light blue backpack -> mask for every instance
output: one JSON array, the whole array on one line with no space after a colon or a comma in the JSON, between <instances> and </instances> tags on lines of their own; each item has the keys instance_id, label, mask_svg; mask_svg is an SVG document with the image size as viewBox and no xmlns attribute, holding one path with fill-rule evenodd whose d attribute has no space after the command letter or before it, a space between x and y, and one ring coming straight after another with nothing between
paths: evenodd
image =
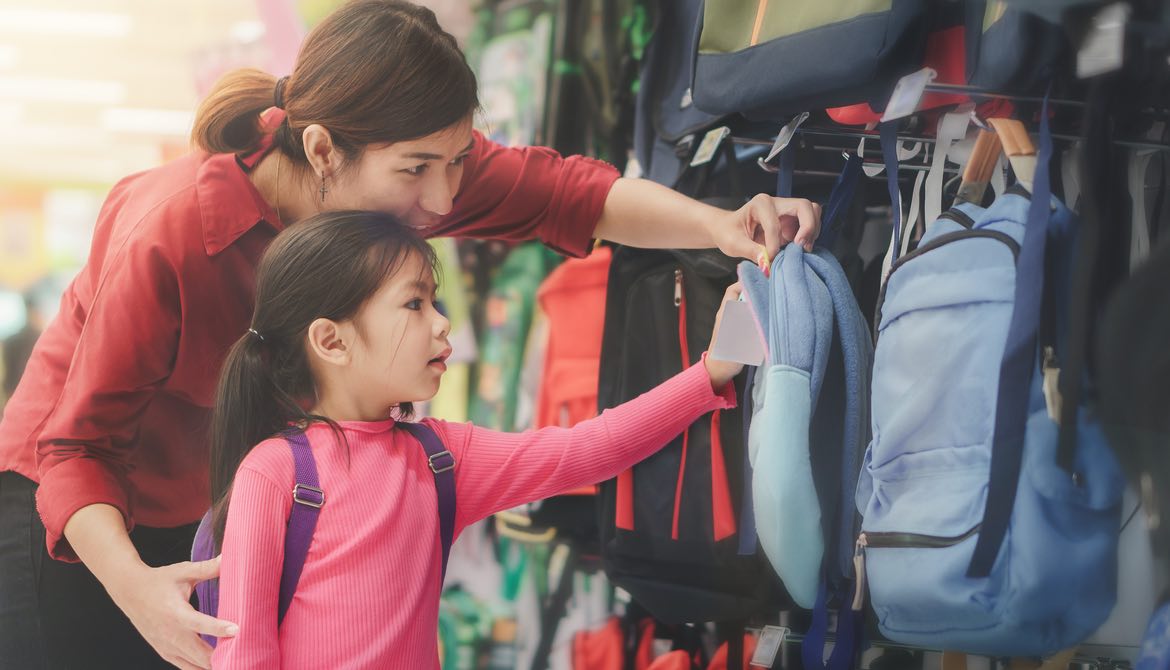
<instances>
[{"instance_id":1,"label":"light blue backpack","mask_svg":"<svg viewBox=\"0 0 1170 670\"><path fill-rule=\"evenodd\" d=\"M769 279L751 262L740 263L739 275L753 313L768 345L767 362L757 371L753 393L754 412L747 437L753 474L752 491L757 533L762 548L797 606L812 610L827 570L835 583L850 576L853 541L856 531L852 481L856 480L861 454L868 439L868 388L873 349L868 329L839 262L823 247L809 254L797 245L787 245L774 261Z\"/></svg>"},{"instance_id":2,"label":"light blue backpack","mask_svg":"<svg viewBox=\"0 0 1170 670\"><path fill-rule=\"evenodd\" d=\"M894 641L992 655L1043 655L1072 646L1091 634L1108 616L1116 599L1117 551L1123 478L1090 406L1081 406L1071 451L1058 448L1059 425L1051 418L1043 387L1044 372L1058 368L1063 339L1074 215L1050 195L1048 163L1052 146L1044 112L1033 199L1015 186L986 210L966 204L952 209L930 224L917 250L896 261L879 302L872 393L873 433L857 488L857 504L864 516L858 547L863 552L871 599L882 633Z\"/></svg>"}]
</instances>

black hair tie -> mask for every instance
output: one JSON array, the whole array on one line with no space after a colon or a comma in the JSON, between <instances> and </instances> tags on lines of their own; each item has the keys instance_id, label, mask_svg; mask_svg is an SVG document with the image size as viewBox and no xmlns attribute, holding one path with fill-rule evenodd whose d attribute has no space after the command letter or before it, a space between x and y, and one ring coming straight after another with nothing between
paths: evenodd
<instances>
[{"instance_id":1,"label":"black hair tie","mask_svg":"<svg viewBox=\"0 0 1170 670\"><path fill-rule=\"evenodd\" d=\"M275 86L274 95L274 106L279 109L284 109L284 90L289 78L287 75L278 79Z\"/></svg>"}]
</instances>

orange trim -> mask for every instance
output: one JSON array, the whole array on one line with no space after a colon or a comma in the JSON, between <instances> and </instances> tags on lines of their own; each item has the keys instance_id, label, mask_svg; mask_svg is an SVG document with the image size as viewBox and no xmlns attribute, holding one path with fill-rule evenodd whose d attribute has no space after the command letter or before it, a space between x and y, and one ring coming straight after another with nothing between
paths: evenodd
<instances>
[{"instance_id":1,"label":"orange trim","mask_svg":"<svg viewBox=\"0 0 1170 670\"><path fill-rule=\"evenodd\" d=\"M619 474L617 483L615 524L617 528L630 531L634 530L633 489L633 470L629 469Z\"/></svg>"},{"instance_id":2,"label":"orange trim","mask_svg":"<svg viewBox=\"0 0 1170 670\"><path fill-rule=\"evenodd\" d=\"M711 455L711 470L713 529L714 538L717 542L733 535L737 532L729 487L720 430L721 424L721 411L717 410L712 414L710 443Z\"/></svg>"},{"instance_id":3,"label":"orange trim","mask_svg":"<svg viewBox=\"0 0 1170 670\"><path fill-rule=\"evenodd\" d=\"M759 0L758 8L750 41L750 46L754 46L758 43L764 17L765 17L768 0Z\"/></svg>"}]
</instances>

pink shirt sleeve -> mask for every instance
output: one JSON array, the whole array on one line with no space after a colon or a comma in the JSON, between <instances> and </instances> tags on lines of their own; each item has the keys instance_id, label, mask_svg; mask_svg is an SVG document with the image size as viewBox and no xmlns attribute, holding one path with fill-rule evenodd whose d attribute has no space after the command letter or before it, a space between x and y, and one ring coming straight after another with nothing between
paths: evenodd
<instances>
[{"instance_id":1,"label":"pink shirt sleeve","mask_svg":"<svg viewBox=\"0 0 1170 670\"><path fill-rule=\"evenodd\" d=\"M609 479L661 449L704 413L736 406L734 388L729 384L715 394L702 361L641 396L570 428L551 427L520 433L503 433L465 424L433 422L456 459L457 531L494 513L569 490Z\"/></svg>"},{"instance_id":2,"label":"pink shirt sleeve","mask_svg":"<svg viewBox=\"0 0 1170 670\"><path fill-rule=\"evenodd\" d=\"M263 449L264 443L255 448L235 475L223 546L219 593L220 597L218 618L238 624L240 632L236 638L220 638L212 658L214 668L281 668L277 615L286 526L292 502L289 492L292 483L280 487L272 477L290 483L294 477L291 455L283 441L275 441L276 448Z\"/></svg>"}]
</instances>

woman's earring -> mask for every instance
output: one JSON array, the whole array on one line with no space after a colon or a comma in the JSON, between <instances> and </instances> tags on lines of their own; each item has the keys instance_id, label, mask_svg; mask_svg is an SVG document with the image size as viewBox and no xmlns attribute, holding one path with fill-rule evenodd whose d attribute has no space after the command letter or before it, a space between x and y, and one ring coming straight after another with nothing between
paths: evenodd
<instances>
[{"instance_id":1,"label":"woman's earring","mask_svg":"<svg viewBox=\"0 0 1170 670\"><path fill-rule=\"evenodd\" d=\"M326 185L326 177L322 174L321 181L321 185L319 190L321 197L322 205L325 201L325 197L329 190Z\"/></svg>"}]
</instances>

